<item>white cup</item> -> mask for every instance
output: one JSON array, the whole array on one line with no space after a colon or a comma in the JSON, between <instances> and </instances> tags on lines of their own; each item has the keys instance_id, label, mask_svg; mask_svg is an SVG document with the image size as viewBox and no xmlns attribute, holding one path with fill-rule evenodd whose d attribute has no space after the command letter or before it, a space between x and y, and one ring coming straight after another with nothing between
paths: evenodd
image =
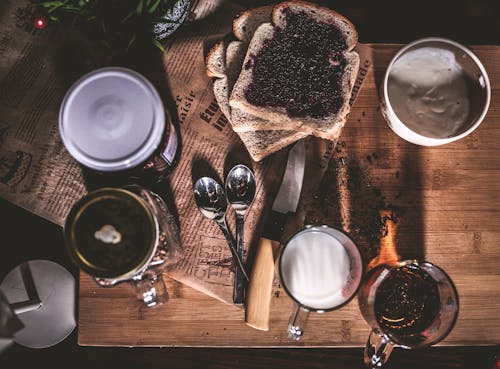
<instances>
[{"instance_id":1,"label":"white cup","mask_svg":"<svg viewBox=\"0 0 500 369\"><path fill-rule=\"evenodd\" d=\"M392 59L387 68L381 87L381 111L389 126L400 137L414 144L425 146L436 146L446 144L461 139L475 130L483 120L489 107L491 95L490 83L486 70L476 55L462 45L444 38L425 38L413 42L402 48Z\"/></svg>"}]
</instances>

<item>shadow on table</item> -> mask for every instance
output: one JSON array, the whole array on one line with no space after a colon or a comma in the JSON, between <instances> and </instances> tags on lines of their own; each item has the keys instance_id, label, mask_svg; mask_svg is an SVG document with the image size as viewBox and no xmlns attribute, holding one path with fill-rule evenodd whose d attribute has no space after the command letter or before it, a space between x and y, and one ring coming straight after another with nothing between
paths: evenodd
<instances>
[{"instance_id":1,"label":"shadow on table","mask_svg":"<svg viewBox=\"0 0 500 369\"><path fill-rule=\"evenodd\" d=\"M319 189L314 196L314 202L306 217L306 223L324 223L343 228L359 246L367 270L378 265L408 259L423 259L425 254L424 235L424 221L421 150L418 146L403 141L390 130L381 114L377 99L371 90L368 94L366 89L376 89L391 55L383 55L382 59L375 53L374 58L374 73L369 73L337 145Z\"/></svg>"}]
</instances>

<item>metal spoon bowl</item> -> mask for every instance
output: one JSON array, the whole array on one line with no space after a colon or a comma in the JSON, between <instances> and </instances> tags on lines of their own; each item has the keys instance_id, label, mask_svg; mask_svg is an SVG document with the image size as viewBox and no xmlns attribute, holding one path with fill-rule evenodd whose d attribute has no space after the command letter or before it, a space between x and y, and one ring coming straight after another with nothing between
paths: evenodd
<instances>
[{"instance_id":1,"label":"metal spoon bowl","mask_svg":"<svg viewBox=\"0 0 500 369\"><path fill-rule=\"evenodd\" d=\"M224 235L231 251L232 255L236 262L238 268L241 272L246 280L248 281L248 276L245 270L241 257L238 255L233 237L229 231L225 218L227 207L227 202L225 192L222 186L215 180L209 177L202 177L195 182L194 189L194 193L195 201L201 213L207 218L213 220L217 223Z\"/></svg>"},{"instance_id":2,"label":"metal spoon bowl","mask_svg":"<svg viewBox=\"0 0 500 369\"><path fill-rule=\"evenodd\" d=\"M256 186L254 174L247 166L239 164L232 168L228 174L225 185L227 197L236 214L237 252L240 258L243 259L244 247L244 217L255 196L256 190ZM245 297L245 284L241 275L236 270L235 283L235 288L233 292L233 302L243 304Z\"/></svg>"},{"instance_id":3,"label":"metal spoon bowl","mask_svg":"<svg viewBox=\"0 0 500 369\"><path fill-rule=\"evenodd\" d=\"M212 220L219 221L225 217L227 207L227 203L223 187L215 180L209 177L202 177L195 182L194 189L195 201L201 213L207 218Z\"/></svg>"},{"instance_id":4,"label":"metal spoon bowl","mask_svg":"<svg viewBox=\"0 0 500 369\"><path fill-rule=\"evenodd\" d=\"M232 168L227 177L226 184L226 192L228 200L236 212L246 212L246 211L254 199L256 191L256 184L254 174L249 168L244 165L239 164Z\"/></svg>"}]
</instances>

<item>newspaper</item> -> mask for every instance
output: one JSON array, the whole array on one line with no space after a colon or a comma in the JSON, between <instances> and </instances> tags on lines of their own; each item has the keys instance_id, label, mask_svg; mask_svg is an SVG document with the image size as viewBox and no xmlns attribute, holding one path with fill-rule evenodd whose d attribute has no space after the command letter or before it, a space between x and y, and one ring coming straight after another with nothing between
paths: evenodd
<instances>
[{"instance_id":1,"label":"newspaper","mask_svg":"<svg viewBox=\"0 0 500 369\"><path fill-rule=\"evenodd\" d=\"M243 9L239 5L220 0L194 1L189 20L166 45L166 52L163 56L163 74L156 77L167 83L171 97L177 109L177 119L182 139L182 155L176 168L166 181L168 202L179 223L184 256L168 275L173 278L222 301L232 304L233 265L230 251L222 234L215 223L203 217L194 201L192 186L195 180L207 174L222 183L230 167L237 163L245 163L254 169L257 185L256 197L245 218L245 241L246 257L250 263L265 221L283 174L287 155L286 149L270 156L259 163L252 162L243 145L218 107L212 91L212 81L206 76L204 59L207 51L213 43L231 32L232 18ZM58 115L59 105L66 90L78 76L76 71L66 72L64 66L68 61L54 33L36 31L24 24L19 14L22 2L4 0L0 6L0 195L5 199L59 225L63 224L65 218L75 201L87 192L81 168L66 151L58 134ZM334 142L308 137L307 144L306 180L297 213L289 217L284 238L301 226L310 196L319 185L335 146ZM360 44L361 67L354 91L353 104L371 62L370 49ZM91 54L84 54L86 67L99 66L100 59ZM227 219L234 234L234 214L228 206Z\"/></svg>"},{"instance_id":2,"label":"newspaper","mask_svg":"<svg viewBox=\"0 0 500 369\"><path fill-rule=\"evenodd\" d=\"M0 195L5 199L57 224L61 224L72 202L82 194L85 190L79 166L66 152L59 138L57 125L58 107L66 87L58 72L60 61L55 63L53 51L54 45L51 33L34 29L28 24L32 20L23 13L26 4L22 1L2 1L0 8L0 180Z\"/></svg>"}]
</instances>

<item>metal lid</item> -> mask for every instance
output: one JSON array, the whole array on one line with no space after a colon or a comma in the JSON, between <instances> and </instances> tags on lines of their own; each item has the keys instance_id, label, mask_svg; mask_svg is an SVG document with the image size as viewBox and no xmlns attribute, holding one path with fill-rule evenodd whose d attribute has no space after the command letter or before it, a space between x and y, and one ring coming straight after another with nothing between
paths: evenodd
<instances>
[{"instance_id":1,"label":"metal lid","mask_svg":"<svg viewBox=\"0 0 500 369\"><path fill-rule=\"evenodd\" d=\"M70 335L76 325L75 314L75 280L72 274L62 266L50 260L29 260L17 266L6 275L0 286L2 290L24 326L21 330L17 331L13 338L16 343L29 348L45 348L56 345Z\"/></svg>"},{"instance_id":2,"label":"metal lid","mask_svg":"<svg viewBox=\"0 0 500 369\"><path fill-rule=\"evenodd\" d=\"M134 167L145 161L160 144L165 125L165 114L159 94L151 83L142 75L129 69L116 67L109 67L96 70L84 76L71 87L64 98L59 112L59 131L64 144L72 156L83 165L92 169L102 171L117 171Z\"/></svg>"}]
</instances>

